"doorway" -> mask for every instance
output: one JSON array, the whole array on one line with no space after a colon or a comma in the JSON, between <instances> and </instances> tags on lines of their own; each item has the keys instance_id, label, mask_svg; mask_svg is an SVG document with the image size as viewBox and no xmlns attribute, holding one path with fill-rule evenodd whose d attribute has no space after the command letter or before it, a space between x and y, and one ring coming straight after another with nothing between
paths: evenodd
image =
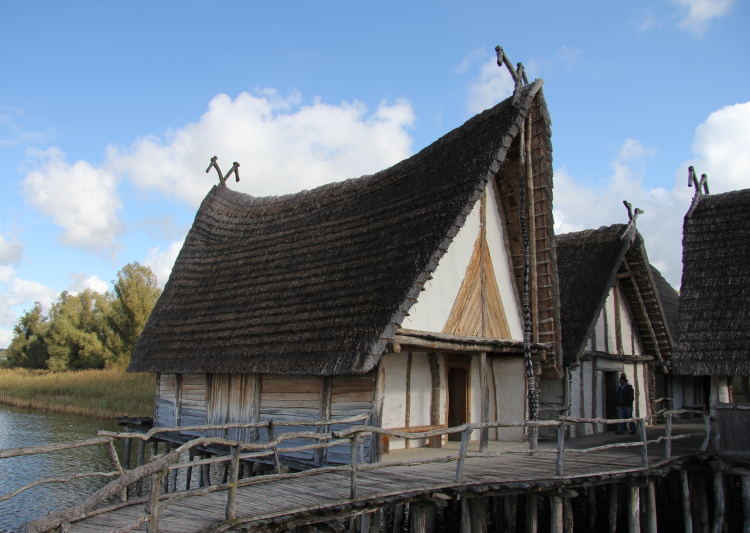
<instances>
[{"instance_id":1,"label":"doorway","mask_svg":"<svg viewBox=\"0 0 750 533\"><path fill-rule=\"evenodd\" d=\"M618 419L617 400L617 389L619 382L619 371L606 371L605 376L605 418L610 419ZM618 427L617 424L606 424L606 430L609 431L611 430L616 431Z\"/></svg>"},{"instance_id":2,"label":"doorway","mask_svg":"<svg viewBox=\"0 0 750 533\"><path fill-rule=\"evenodd\" d=\"M456 427L469 422L469 393L470 361L462 358L452 357L447 362L448 413L447 419L448 427ZM461 433L452 433L448 435L448 441L461 441Z\"/></svg>"}]
</instances>

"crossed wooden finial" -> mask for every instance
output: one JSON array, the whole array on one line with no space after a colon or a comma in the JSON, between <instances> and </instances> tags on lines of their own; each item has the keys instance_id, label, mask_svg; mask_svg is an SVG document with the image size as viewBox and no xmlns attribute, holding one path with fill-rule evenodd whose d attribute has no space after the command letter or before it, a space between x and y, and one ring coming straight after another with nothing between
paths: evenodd
<instances>
[{"instance_id":1,"label":"crossed wooden finial","mask_svg":"<svg viewBox=\"0 0 750 533\"><path fill-rule=\"evenodd\" d=\"M631 230L635 228L638 215L645 212L639 208L632 210L632 205L627 201L623 201L623 203L627 209L628 212L629 222L625 230L622 234L620 238L622 241L627 236L632 234L634 239L634 234Z\"/></svg>"},{"instance_id":2,"label":"crossed wooden finial","mask_svg":"<svg viewBox=\"0 0 750 533\"><path fill-rule=\"evenodd\" d=\"M226 180L234 173L236 178L236 182L240 181L239 173L238 170L240 166L239 162L234 162L232 168L228 171L226 175L222 175L222 173L217 163L217 156L213 156L209 165L205 172L208 173L212 167L215 168L219 176L220 184L222 186L226 186Z\"/></svg>"},{"instance_id":3,"label":"crossed wooden finial","mask_svg":"<svg viewBox=\"0 0 750 533\"><path fill-rule=\"evenodd\" d=\"M708 179L706 173L702 174L699 182L697 175L693 166L689 166L688 171L688 187L694 187L696 192L696 196L703 194L709 194L707 179Z\"/></svg>"},{"instance_id":4,"label":"crossed wooden finial","mask_svg":"<svg viewBox=\"0 0 750 533\"><path fill-rule=\"evenodd\" d=\"M514 93L524 85L529 83L525 73L525 69L522 63L517 63L517 67L514 69L508 57L501 46L497 45L495 49L497 56L497 63L501 68L504 64L509 71L515 83Z\"/></svg>"}]
</instances>

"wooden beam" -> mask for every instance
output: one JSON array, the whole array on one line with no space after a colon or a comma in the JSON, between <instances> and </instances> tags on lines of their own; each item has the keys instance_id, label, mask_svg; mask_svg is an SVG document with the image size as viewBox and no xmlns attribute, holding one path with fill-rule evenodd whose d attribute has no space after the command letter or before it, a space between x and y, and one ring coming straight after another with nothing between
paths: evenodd
<instances>
[{"instance_id":1,"label":"wooden beam","mask_svg":"<svg viewBox=\"0 0 750 533\"><path fill-rule=\"evenodd\" d=\"M487 354L483 352L480 356L480 377L481 399L481 423L489 423L489 398L488 367ZM488 427L480 430L480 453L486 453L488 449L489 431Z\"/></svg>"},{"instance_id":2,"label":"wooden beam","mask_svg":"<svg viewBox=\"0 0 750 533\"><path fill-rule=\"evenodd\" d=\"M384 393L386 377L386 358L384 354L379 360L376 372L375 383L373 397L373 409L372 424L378 427L382 427L382 423L384 400L385 393ZM382 446L382 442L376 434L371 437L371 462L381 462L383 453ZM329 405L328 418L330 418L330 398Z\"/></svg>"},{"instance_id":3,"label":"wooden beam","mask_svg":"<svg viewBox=\"0 0 750 533\"><path fill-rule=\"evenodd\" d=\"M440 400L441 390L439 364L437 354L433 353L428 353L428 360L430 368L431 380L430 415L430 424L434 426L440 424ZM442 445L442 436L429 438L429 447L434 448L440 448Z\"/></svg>"},{"instance_id":4,"label":"wooden beam","mask_svg":"<svg viewBox=\"0 0 750 533\"><path fill-rule=\"evenodd\" d=\"M648 311L635 278L632 278L632 285L645 320L649 334L652 340L658 361L662 361L662 357L656 335L651 324ZM628 272L632 271L626 258L623 258L623 264Z\"/></svg>"},{"instance_id":5,"label":"wooden beam","mask_svg":"<svg viewBox=\"0 0 750 533\"><path fill-rule=\"evenodd\" d=\"M407 358L405 382L405 427L410 427L411 411L411 396L410 392L411 384L411 374L413 358L413 354L410 350L407 354ZM410 448L410 440L406 439L405 442L405 448Z\"/></svg>"}]
</instances>

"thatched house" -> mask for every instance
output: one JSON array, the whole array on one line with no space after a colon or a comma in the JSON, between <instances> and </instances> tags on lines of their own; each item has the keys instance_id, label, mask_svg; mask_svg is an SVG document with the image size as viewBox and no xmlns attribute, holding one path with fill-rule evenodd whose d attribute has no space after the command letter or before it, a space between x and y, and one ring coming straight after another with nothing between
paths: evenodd
<instances>
[{"instance_id":1,"label":"thatched house","mask_svg":"<svg viewBox=\"0 0 750 533\"><path fill-rule=\"evenodd\" d=\"M549 417L554 417L562 411L577 417L600 418L617 418L616 389L620 373L626 373L635 391L634 416L645 416L650 414L654 400L665 395L665 377L672 350L672 341L665 312L659 296L658 285L648 259L644 242L634 225L617 225L556 236L560 289L563 357L569 378L559 381L542 380L542 401ZM576 436L605 431L604 425L580 424L574 431Z\"/></svg>"},{"instance_id":2,"label":"thatched house","mask_svg":"<svg viewBox=\"0 0 750 533\"><path fill-rule=\"evenodd\" d=\"M702 194L698 191L683 224L683 268L676 344L673 364L675 373L685 376L710 376L709 404L732 401L730 388L728 382L731 376L750 376L750 188L721 194Z\"/></svg>"},{"instance_id":3,"label":"thatched house","mask_svg":"<svg viewBox=\"0 0 750 533\"><path fill-rule=\"evenodd\" d=\"M553 379L562 375L552 215L551 124L539 81L519 88L514 96L475 117L409 159L379 173L281 197L257 198L219 186L212 189L203 201L164 290L134 350L129 370L159 373L155 422L160 426L272 419L330 419L363 413L371 414L369 423L383 427L420 429L497 419L523 420L527 412L521 297L525 267L522 216L531 233L531 270L532 351L536 372ZM348 449L329 449L321 461L348 461ZM490 433L489 438L523 439L523 432L508 430ZM366 444L370 461L379 458L381 441ZM313 454L297 454L297 464L313 463ZM248 441L256 437L251 431L230 433ZM522 192L533 198L522 212ZM391 449L405 446L403 442L389 442Z\"/></svg>"}]
</instances>

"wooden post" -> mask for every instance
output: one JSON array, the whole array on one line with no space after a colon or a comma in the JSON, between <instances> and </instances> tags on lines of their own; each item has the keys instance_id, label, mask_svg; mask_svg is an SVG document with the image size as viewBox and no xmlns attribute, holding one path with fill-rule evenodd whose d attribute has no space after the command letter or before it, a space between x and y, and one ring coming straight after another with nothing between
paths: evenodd
<instances>
[{"instance_id":1,"label":"wooden post","mask_svg":"<svg viewBox=\"0 0 750 533\"><path fill-rule=\"evenodd\" d=\"M594 485L587 487L588 498L589 508L589 532L596 532L597 516L597 510L596 493L597 487Z\"/></svg>"},{"instance_id":2,"label":"wooden post","mask_svg":"<svg viewBox=\"0 0 750 533\"><path fill-rule=\"evenodd\" d=\"M669 459L671 456L672 440L671 442L672 430L672 411L667 412L665 435L665 458Z\"/></svg>"},{"instance_id":3,"label":"wooden post","mask_svg":"<svg viewBox=\"0 0 750 533\"><path fill-rule=\"evenodd\" d=\"M517 496L513 494L504 497L504 531L516 531L517 502Z\"/></svg>"},{"instance_id":4,"label":"wooden post","mask_svg":"<svg viewBox=\"0 0 750 533\"><path fill-rule=\"evenodd\" d=\"M487 527L486 512L485 498L481 497L467 498L471 525L471 529L472 533L487 533L488 529Z\"/></svg>"},{"instance_id":5,"label":"wooden post","mask_svg":"<svg viewBox=\"0 0 750 533\"><path fill-rule=\"evenodd\" d=\"M357 495L357 441L358 433L355 433L350 436L351 462L351 484L350 495L351 499L356 499Z\"/></svg>"},{"instance_id":6,"label":"wooden post","mask_svg":"<svg viewBox=\"0 0 750 533\"><path fill-rule=\"evenodd\" d=\"M565 533L574 533L574 519L572 507L572 502L570 497L565 497L567 498L563 498L563 509L564 529Z\"/></svg>"},{"instance_id":7,"label":"wooden post","mask_svg":"<svg viewBox=\"0 0 750 533\"><path fill-rule=\"evenodd\" d=\"M122 465L125 470L130 470L130 459L132 442L132 438L125 438L124 441L124 451Z\"/></svg>"},{"instance_id":8,"label":"wooden post","mask_svg":"<svg viewBox=\"0 0 750 533\"><path fill-rule=\"evenodd\" d=\"M461 510L460 533L472 533L472 526L469 508L468 499L464 498L460 500Z\"/></svg>"},{"instance_id":9,"label":"wooden post","mask_svg":"<svg viewBox=\"0 0 750 533\"><path fill-rule=\"evenodd\" d=\"M696 498L698 501L698 513L700 521L700 526L696 529L702 533L709 533L708 499L707 493L705 476L699 472L697 476L695 476L693 480L694 482L693 486L696 493Z\"/></svg>"},{"instance_id":10,"label":"wooden post","mask_svg":"<svg viewBox=\"0 0 750 533\"><path fill-rule=\"evenodd\" d=\"M159 499L162 483L167 476L170 469L166 468L152 476L148 509L149 519L147 527L147 533L158 533L159 507Z\"/></svg>"},{"instance_id":11,"label":"wooden post","mask_svg":"<svg viewBox=\"0 0 750 533\"><path fill-rule=\"evenodd\" d=\"M440 425L441 404L440 399L441 394L440 375L440 368L436 353L428 353L428 360L430 368L431 378L430 415L430 425ZM434 448L441 448L443 436L439 435L429 439L429 447Z\"/></svg>"},{"instance_id":12,"label":"wooden post","mask_svg":"<svg viewBox=\"0 0 750 533\"><path fill-rule=\"evenodd\" d=\"M628 498L629 502L628 507L628 533L640 533L640 501L639 488L636 486L630 486L628 492Z\"/></svg>"},{"instance_id":13,"label":"wooden post","mask_svg":"<svg viewBox=\"0 0 750 533\"><path fill-rule=\"evenodd\" d=\"M744 518L744 522L743 533L750 533L750 476L741 476L742 490L742 503Z\"/></svg>"},{"instance_id":14,"label":"wooden post","mask_svg":"<svg viewBox=\"0 0 750 533\"><path fill-rule=\"evenodd\" d=\"M535 493L530 493L526 495L526 533L537 533L538 527L538 495Z\"/></svg>"},{"instance_id":15,"label":"wooden post","mask_svg":"<svg viewBox=\"0 0 750 533\"><path fill-rule=\"evenodd\" d=\"M566 425L565 421L560 421L558 428L558 444L556 466L556 474L559 478L563 476L563 463L564 449L565 431Z\"/></svg>"},{"instance_id":16,"label":"wooden post","mask_svg":"<svg viewBox=\"0 0 750 533\"><path fill-rule=\"evenodd\" d=\"M722 533L724 524L725 508L725 499L723 481L723 475L720 470L719 472L713 472L713 485L714 507L714 520L712 529L712 533Z\"/></svg>"},{"instance_id":17,"label":"wooden post","mask_svg":"<svg viewBox=\"0 0 750 533\"><path fill-rule=\"evenodd\" d=\"M551 533L564 533L563 510L563 498L559 496L550 496L551 506L551 527L550 529Z\"/></svg>"},{"instance_id":18,"label":"wooden post","mask_svg":"<svg viewBox=\"0 0 750 533\"><path fill-rule=\"evenodd\" d=\"M617 528L618 500L618 485L614 483L610 485L608 518L609 530L610 533L615 533Z\"/></svg>"},{"instance_id":19,"label":"wooden post","mask_svg":"<svg viewBox=\"0 0 750 533\"><path fill-rule=\"evenodd\" d=\"M462 481L463 466L468 448L468 444L472 428L469 424L463 431L462 434L462 438L460 447L459 458L457 462L456 473L456 483L460 484Z\"/></svg>"},{"instance_id":20,"label":"wooden post","mask_svg":"<svg viewBox=\"0 0 750 533\"><path fill-rule=\"evenodd\" d=\"M683 469L684 470L680 470L681 492L683 504L683 515L684 529L685 533L693 533L692 515L690 497L689 481L687 471Z\"/></svg>"},{"instance_id":21,"label":"wooden post","mask_svg":"<svg viewBox=\"0 0 750 533\"><path fill-rule=\"evenodd\" d=\"M237 487L239 468L239 459L240 451L238 446L232 446L231 449L230 476L230 486L228 491L228 495L225 515L227 520L233 520L236 516L236 501Z\"/></svg>"},{"instance_id":22,"label":"wooden post","mask_svg":"<svg viewBox=\"0 0 750 533\"><path fill-rule=\"evenodd\" d=\"M641 442L642 446L641 451L641 461L643 468L648 467L648 440L646 428L646 419L644 418L639 421L641 436Z\"/></svg>"},{"instance_id":23,"label":"wooden post","mask_svg":"<svg viewBox=\"0 0 750 533\"><path fill-rule=\"evenodd\" d=\"M385 393L384 391L386 379L386 358L383 354L379 360L375 376L375 387L373 407L371 424L377 427L382 427L382 417ZM382 439L380 434L374 434L369 438L371 439L370 454L370 461L373 463L382 461ZM329 400L329 415L330 413L330 398Z\"/></svg>"},{"instance_id":24,"label":"wooden post","mask_svg":"<svg viewBox=\"0 0 750 533\"><path fill-rule=\"evenodd\" d=\"M400 504L393 507L393 524L392 533L402 533L405 512L405 508L404 504Z\"/></svg>"},{"instance_id":25,"label":"wooden post","mask_svg":"<svg viewBox=\"0 0 750 533\"><path fill-rule=\"evenodd\" d=\"M704 440L701 447L701 451L704 452L708 449L709 441L710 443L711 427L711 415L704 413L703 415L704 419L705 431L705 435Z\"/></svg>"},{"instance_id":26,"label":"wooden post","mask_svg":"<svg viewBox=\"0 0 750 533\"><path fill-rule=\"evenodd\" d=\"M428 529L427 519L428 517L428 504L423 501L414 501L409 504L410 514L410 533L427 533Z\"/></svg>"},{"instance_id":27,"label":"wooden post","mask_svg":"<svg viewBox=\"0 0 750 533\"><path fill-rule=\"evenodd\" d=\"M480 355L480 377L481 399L481 421L484 425L489 422L489 395L488 370L487 353L483 352ZM485 454L488 450L489 428L480 429L480 452Z\"/></svg>"},{"instance_id":28,"label":"wooden post","mask_svg":"<svg viewBox=\"0 0 750 533\"><path fill-rule=\"evenodd\" d=\"M139 438L138 445L137 462L137 466L141 467L144 463L145 447L145 441ZM136 496L139 497L142 495L143 482L141 478L136 483Z\"/></svg>"},{"instance_id":29,"label":"wooden post","mask_svg":"<svg viewBox=\"0 0 750 533\"><path fill-rule=\"evenodd\" d=\"M649 481L646 487L646 529L647 533L657 533L657 517L656 494L655 485L654 481Z\"/></svg>"}]
</instances>

